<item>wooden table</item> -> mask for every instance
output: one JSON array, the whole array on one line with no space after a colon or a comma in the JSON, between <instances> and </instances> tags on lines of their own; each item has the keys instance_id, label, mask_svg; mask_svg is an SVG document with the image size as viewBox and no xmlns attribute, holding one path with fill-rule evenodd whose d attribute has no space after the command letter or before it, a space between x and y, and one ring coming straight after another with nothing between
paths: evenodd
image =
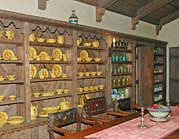
<instances>
[{"instance_id":1,"label":"wooden table","mask_svg":"<svg viewBox=\"0 0 179 139\"><path fill-rule=\"evenodd\" d=\"M60 138L58 139L84 139L85 136L95 133L104 129L110 128L111 127L125 122L132 119L139 117L141 115L138 113L136 113L132 115L127 117L123 117L117 120L112 121L108 123L102 124L104 125L99 125L92 128L86 129L85 130L73 133ZM179 139L179 129L176 131L175 131L163 139Z\"/></svg>"}]
</instances>

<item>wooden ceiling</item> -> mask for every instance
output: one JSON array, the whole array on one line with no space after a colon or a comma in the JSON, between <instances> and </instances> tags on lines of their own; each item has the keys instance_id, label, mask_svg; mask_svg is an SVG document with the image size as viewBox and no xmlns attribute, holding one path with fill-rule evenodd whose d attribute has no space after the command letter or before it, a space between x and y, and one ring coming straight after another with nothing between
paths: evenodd
<instances>
[{"instance_id":1,"label":"wooden ceiling","mask_svg":"<svg viewBox=\"0 0 179 139\"><path fill-rule=\"evenodd\" d=\"M179 0L75 0L77 1L96 6L96 15L97 21L101 21L102 20L102 16L105 14L105 10L107 10L124 15L131 17L131 25L132 29L135 29L137 24L139 23L139 20L145 21L152 24L156 25L156 33L158 34L162 27L163 26L176 19L179 17Z\"/></svg>"}]
</instances>

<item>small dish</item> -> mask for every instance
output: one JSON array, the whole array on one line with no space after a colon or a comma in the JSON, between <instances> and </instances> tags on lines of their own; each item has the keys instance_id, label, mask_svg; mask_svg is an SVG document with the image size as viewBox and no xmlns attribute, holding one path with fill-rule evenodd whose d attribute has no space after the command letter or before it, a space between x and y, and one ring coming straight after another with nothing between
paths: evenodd
<instances>
[{"instance_id":1,"label":"small dish","mask_svg":"<svg viewBox=\"0 0 179 139\"><path fill-rule=\"evenodd\" d=\"M77 88L77 91L81 93L82 91L83 93L83 88Z\"/></svg>"},{"instance_id":2,"label":"small dish","mask_svg":"<svg viewBox=\"0 0 179 139\"><path fill-rule=\"evenodd\" d=\"M16 76L14 75L7 75L7 79L10 80L15 80L16 78Z\"/></svg>"},{"instance_id":3,"label":"small dish","mask_svg":"<svg viewBox=\"0 0 179 139\"><path fill-rule=\"evenodd\" d=\"M91 62L92 60L93 59L89 57L87 58L86 59L87 62Z\"/></svg>"},{"instance_id":4,"label":"small dish","mask_svg":"<svg viewBox=\"0 0 179 139\"><path fill-rule=\"evenodd\" d=\"M80 77L84 76L84 72L78 72L78 74Z\"/></svg>"},{"instance_id":5,"label":"small dish","mask_svg":"<svg viewBox=\"0 0 179 139\"><path fill-rule=\"evenodd\" d=\"M102 90L104 89L104 85L98 85L99 89Z\"/></svg>"},{"instance_id":6,"label":"small dish","mask_svg":"<svg viewBox=\"0 0 179 139\"><path fill-rule=\"evenodd\" d=\"M77 62L81 62L81 58L79 57L77 57Z\"/></svg>"},{"instance_id":7,"label":"small dish","mask_svg":"<svg viewBox=\"0 0 179 139\"><path fill-rule=\"evenodd\" d=\"M85 42L84 44L83 42L83 46L84 46L88 47L92 45L90 42Z\"/></svg>"},{"instance_id":8,"label":"small dish","mask_svg":"<svg viewBox=\"0 0 179 139\"><path fill-rule=\"evenodd\" d=\"M90 72L85 72L85 76L89 76L90 74Z\"/></svg>"},{"instance_id":9,"label":"small dish","mask_svg":"<svg viewBox=\"0 0 179 139\"><path fill-rule=\"evenodd\" d=\"M11 100L16 100L16 96L15 95L11 95L7 97Z\"/></svg>"},{"instance_id":10,"label":"small dish","mask_svg":"<svg viewBox=\"0 0 179 139\"><path fill-rule=\"evenodd\" d=\"M96 76L96 72L91 72L89 73L93 76Z\"/></svg>"},{"instance_id":11,"label":"small dish","mask_svg":"<svg viewBox=\"0 0 179 139\"><path fill-rule=\"evenodd\" d=\"M48 43L55 43L56 41L56 39L50 38L45 41Z\"/></svg>"},{"instance_id":12,"label":"small dish","mask_svg":"<svg viewBox=\"0 0 179 139\"><path fill-rule=\"evenodd\" d=\"M102 72L98 71L97 73L97 77L98 76L102 75Z\"/></svg>"},{"instance_id":13,"label":"small dish","mask_svg":"<svg viewBox=\"0 0 179 139\"><path fill-rule=\"evenodd\" d=\"M18 60L18 57L14 55L14 56L11 57L11 60Z\"/></svg>"},{"instance_id":14,"label":"small dish","mask_svg":"<svg viewBox=\"0 0 179 139\"><path fill-rule=\"evenodd\" d=\"M69 90L68 89L64 89L64 94L69 94Z\"/></svg>"},{"instance_id":15,"label":"small dish","mask_svg":"<svg viewBox=\"0 0 179 139\"><path fill-rule=\"evenodd\" d=\"M89 87L84 87L84 91L89 91Z\"/></svg>"},{"instance_id":16,"label":"small dish","mask_svg":"<svg viewBox=\"0 0 179 139\"><path fill-rule=\"evenodd\" d=\"M45 42L45 38L41 37L39 38L37 38L37 42Z\"/></svg>"},{"instance_id":17,"label":"small dish","mask_svg":"<svg viewBox=\"0 0 179 139\"><path fill-rule=\"evenodd\" d=\"M97 57L95 58L94 59L95 62L100 62L101 60L101 58Z\"/></svg>"},{"instance_id":18,"label":"small dish","mask_svg":"<svg viewBox=\"0 0 179 139\"><path fill-rule=\"evenodd\" d=\"M13 116L9 117L7 122L11 125L18 125L24 122L25 118L24 120L24 117L20 116Z\"/></svg>"},{"instance_id":19,"label":"small dish","mask_svg":"<svg viewBox=\"0 0 179 139\"><path fill-rule=\"evenodd\" d=\"M36 92L34 93L33 94L34 97L39 97L40 95L40 93L38 92Z\"/></svg>"},{"instance_id":20,"label":"small dish","mask_svg":"<svg viewBox=\"0 0 179 139\"><path fill-rule=\"evenodd\" d=\"M57 94L62 94L64 90L62 89L56 89Z\"/></svg>"},{"instance_id":21,"label":"small dish","mask_svg":"<svg viewBox=\"0 0 179 139\"><path fill-rule=\"evenodd\" d=\"M5 78L4 77L0 77L0 81L4 81Z\"/></svg>"},{"instance_id":22,"label":"small dish","mask_svg":"<svg viewBox=\"0 0 179 139\"><path fill-rule=\"evenodd\" d=\"M4 99L6 97L1 95L0 97L0 101L1 103Z\"/></svg>"}]
</instances>

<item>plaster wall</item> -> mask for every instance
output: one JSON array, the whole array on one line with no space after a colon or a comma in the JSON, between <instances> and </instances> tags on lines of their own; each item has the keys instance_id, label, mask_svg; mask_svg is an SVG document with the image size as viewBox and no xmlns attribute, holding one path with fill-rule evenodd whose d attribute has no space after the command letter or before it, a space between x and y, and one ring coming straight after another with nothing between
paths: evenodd
<instances>
[{"instance_id":1,"label":"plaster wall","mask_svg":"<svg viewBox=\"0 0 179 139\"><path fill-rule=\"evenodd\" d=\"M79 24L81 24L96 27L110 30L120 32L151 38L156 38L155 33L155 26L151 25L151 24L140 21L139 26L138 24L136 30L131 30L131 18L107 11L106 11L104 17L103 15L103 20L101 23L97 23L96 20L96 12L95 7L85 4L72 0L48 0L47 3L47 9L45 10L39 10L38 7L38 0L1 0L0 9L17 12L26 14L33 15L50 18L64 21L68 21L68 18L71 14L72 9L76 9L76 15L78 16L79 20Z\"/></svg>"}]
</instances>

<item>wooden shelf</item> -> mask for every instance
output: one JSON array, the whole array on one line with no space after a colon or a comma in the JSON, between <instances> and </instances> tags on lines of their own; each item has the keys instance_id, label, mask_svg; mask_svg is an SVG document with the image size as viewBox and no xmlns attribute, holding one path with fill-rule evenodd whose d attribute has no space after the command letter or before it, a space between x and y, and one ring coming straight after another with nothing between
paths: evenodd
<instances>
[{"instance_id":1,"label":"wooden shelf","mask_svg":"<svg viewBox=\"0 0 179 139\"><path fill-rule=\"evenodd\" d=\"M132 61L122 61L120 62L112 62L112 64L132 64Z\"/></svg>"},{"instance_id":2,"label":"wooden shelf","mask_svg":"<svg viewBox=\"0 0 179 139\"><path fill-rule=\"evenodd\" d=\"M17 100L5 100L2 102L0 102L0 106L7 105L15 104L24 103L24 100L20 98L15 99ZM4 98L7 99L9 98Z\"/></svg>"},{"instance_id":3,"label":"wooden shelf","mask_svg":"<svg viewBox=\"0 0 179 139\"><path fill-rule=\"evenodd\" d=\"M78 62L78 64L105 64L105 62L97 62L91 61L93 62Z\"/></svg>"},{"instance_id":4,"label":"wooden shelf","mask_svg":"<svg viewBox=\"0 0 179 139\"><path fill-rule=\"evenodd\" d=\"M29 82L33 83L38 82L42 82L55 81L71 81L73 79L69 77L65 77L67 78L52 78L38 79L33 79Z\"/></svg>"},{"instance_id":5,"label":"wooden shelf","mask_svg":"<svg viewBox=\"0 0 179 139\"><path fill-rule=\"evenodd\" d=\"M22 80L15 80L11 81L9 80L3 80L5 81L0 81L0 85L5 84L23 84L25 82Z\"/></svg>"},{"instance_id":6,"label":"wooden shelf","mask_svg":"<svg viewBox=\"0 0 179 139\"><path fill-rule=\"evenodd\" d=\"M60 44L54 43L40 42L42 43L38 42L30 42L30 45L33 46L37 46L48 47L52 47L65 48L72 48L73 45L69 44Z\"/></svg>"},{"instance_id":7,"label":"wooden shelf","mask_svg":"<svg viewBox=\"0 0 179 139\"><path fill-rule=\"evenodd\" d=\"M154 63L154 66L163 66L165 64L163 63Z\"/></svg>"},{"instance_id":8,"label":"wooden shelf","mask_svg":"<svg viewBox=\"0 0 179 139\"><path fill-rule=\"evenodd\" d=\"M165 73L162 72L157 72L159 73L154 73L154 75L161 75Z\"/></svg>"},{"instance_id":9,"label":"wooden shelf","mask_svg":"<svg viewBox=\"0 0 179 139\"><path fill-rule=\"evenodd\" d=\"M20 42L16 40L15 41L13 40L14 41L2 40L1 39L0 44L13 44L19 46L23 46L23 42Z\"/></svg>"},{"instance_id":10,"label":"wooden shelf","mask_svg":"<svg viewBox=\"0 0 179 139\"><path fill-rule=\"evenodd\" d=\"M80 49L93 50L105 50L105 48L97 47L97 48L90 46L91 47L83 46L79 46L76 48Z\"/></svg>"},{"instance_id":11,"label":"wooden shelf","mask_svg":"<svg viewBox=\"0 0 179 139\"><path fill-rule=\"evenodd\" d=\"M112 76L125 76L132 75L132 73L122 73L118 74L112 74Z\"/></svg>"},{"instance_id":12,"label":"wooden shelf","mask_svg":"<svg viewBox=\"0 0 179 139\"><path fill-rule=\"evenodd\" d=\"M97 93L104 92L104 90L97 90L93 91L88 91L84 92L86 91L78 93L78 95L82 95L87 94Z\"/></svg>"},{"instance_id":13,"label":"wooden shelf","mask_svg":"<svg viewBox=\"0 0 179 139\"><path fill-rule=\"evenodd\" d=\"M105 78L105 76L88 76L80 77L78 76L77 78L78 80L83 79L88 79L101 78Z\"/></svg>"},{"instance_id":14,"label":"wooden shelf","mask_svg":"<svg viewBox=\"0 0 179 139\"><path fill-rule=\"evenodd\" d=\"M112 89L118 89L123 88L132 87L132 84L128 84L130 85L125 85L118 87L112 87Z\"/></svg>"},{"instance_id":15,"label":"wooden shelf","mask_svg":"<svg viewBox=\"0 0 179 139\"><path fill-rule=\"evenodd\" d=\"M38 101L45 100L58 98L65 97L70 97L74 95L75 94L70 93L68 94L55 95L51 96L46 96L32 97L31 99L32 103L34 101Z\"/></svg>"},{"instance_id":16,"label":"wooden shelf","mask_svg":"<svg viewBox=\"0 0 179 139\"><path fill-rule=\"evenodd\" d=\"M0 64L23 64L23 61L21 60L14 61L12 60L0 60Z\"/></svg>"},{"instance_id":17,"label":"wooden shelf","mask_svg":"<svg viewBox=\"0 0 179 139\"><path fill-rule=\"evenodd\" d=\"M110 51L116 51L128 53L132 53L132 50L126 49L114 48L109 48Z\"/></svg>"},{"instance_id":18,"label":"wooden shelf","mask_svg":"<svg viewBox=\"0 0 179 139\"><path fill-rule=\"evenodd\" d=\"M73 62L69 61L49 61L51 60L47 61L37 61L33 60L35 61L30 61L30 64L71 64Z\"/></svg>"},{"instance_id":19,"label":"wooden shelf","mask_svg":"<svg viewBox=\"0 0 179 139\"><path fill-rule=\"evenodd\" d=\"M154 84L163 84L163 81L158 81L160 82L154 82Z\"/></svg>"},{"instance_id":20,"label":"wooden shelf","mask_svg":"<svg viewBox=\"0 0 179 139\"><path fill-rule=\"evenodd\" d=\"M162 57L166 55L163 54L154 54L154 56Z\"/></svg>"},{"instance_id":21,"label":"wooden shelf","mask_svg":"<svg viewBox=\"0 0 179 139\"><path fill-rule=\"evenodd\" d=\"M164 92L163 90L159 91L155 91L154 94L158 94Z\"/></svg>"}]
</instances>

